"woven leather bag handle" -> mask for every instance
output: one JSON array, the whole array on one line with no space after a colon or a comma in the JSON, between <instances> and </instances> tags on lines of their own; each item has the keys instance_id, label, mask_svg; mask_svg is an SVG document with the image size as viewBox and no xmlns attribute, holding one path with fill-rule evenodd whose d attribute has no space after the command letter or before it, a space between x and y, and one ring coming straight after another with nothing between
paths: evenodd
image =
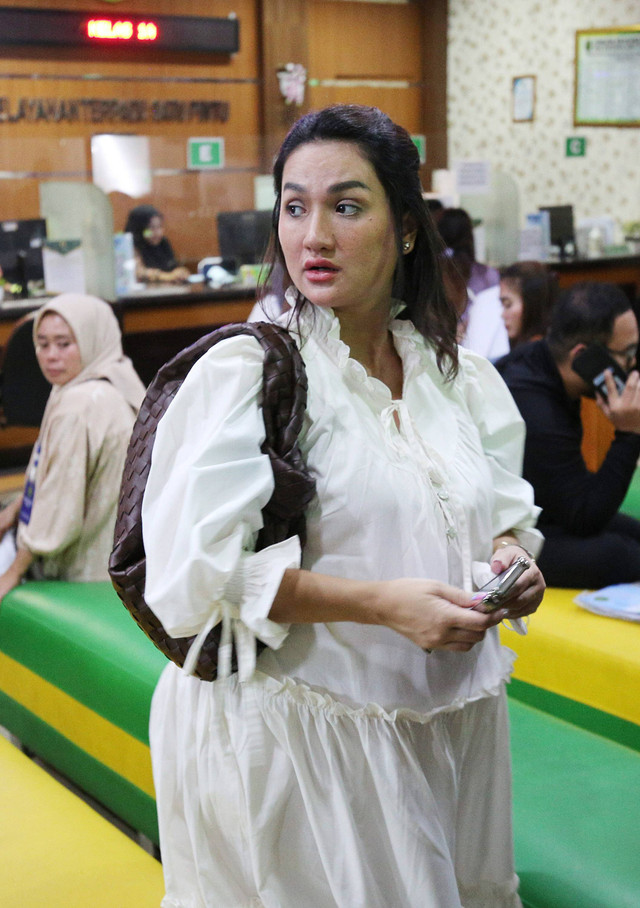
<instances>
[{"instance_id":1,"label":"woven leather bag handle","mask_svg":"<svg viewBox=\"0 0 640 908\"><path fill-rule=\"evenodd\" d=\"M264 350L263 385L260 399L266 432L262 449L270 458L274 474L275 486L271 499L263 509L263 527L259 534L256 549L260 549L297 534L304 543L305 509L315 493L315 484L304 462L298 443L306 406L307 384L305 368L297 346L287 331L273 324L256 322L226 325L203 337L162 366L149 387L135 423L126 458L119 501L112 553L109 562L109 573L116 592L143 631L164 654L179 666L183 665L194 637L176 638L169 636L144 599L146 559L142 536L141 509L158 423L193 365L204 353L221 340L241 334L256 336ZM195 674L203 680L214 681L217 675L217 661L221 630L220 624L212 629L201 650ZM232 658L232 671L238 671L235 646ZM258 653L265 645L256 640Z\"/></svg>"}]
</instances>

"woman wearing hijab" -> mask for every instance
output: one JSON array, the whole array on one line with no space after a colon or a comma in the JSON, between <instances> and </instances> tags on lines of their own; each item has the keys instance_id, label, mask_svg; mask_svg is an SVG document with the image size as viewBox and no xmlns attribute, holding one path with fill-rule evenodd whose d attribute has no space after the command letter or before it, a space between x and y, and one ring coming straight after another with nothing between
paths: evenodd
<instances>
[{"instance_id":1,"label":"woman wearing hijab","mask_svg":"<svg viewBox=\"0 0 640 908\"><path fill-rule=\"evenodd\" d=\"M139 205L130 211L124 231L132 234L136 258L136 278L143 282L185 282L189 276L188 269L178 263L171 245L164 233L164 219L162 213L150 205Z\"/></svg>"},{"instance_id":2,"label":"woman wearing hijab","mask_svg":"<svg viewBox=\"0 0 640 908\"><path fill-rule=\"evenodd\" d=\"M0 538L17 526L17 549L12 564L0 576L0 600L29 572L31 577L83 581L108 580L107 563L111 548L122 471L131 430L145 390L129 359L123 355L119 325L109 305L96 297L70 293L59 296L36 312L33 333L38 363L52 388L28 467L24 493L0 513Z\"/></svg>"}]
</instances>

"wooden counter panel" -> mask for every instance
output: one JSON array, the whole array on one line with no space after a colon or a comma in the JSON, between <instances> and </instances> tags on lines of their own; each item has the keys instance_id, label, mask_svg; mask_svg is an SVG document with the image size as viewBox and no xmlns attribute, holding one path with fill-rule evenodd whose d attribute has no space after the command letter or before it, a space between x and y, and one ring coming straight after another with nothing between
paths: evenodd
<instances>
[{"instance_id":1,"label":"wooden counter panel","mask_svg":"<svg viewBox=\"0 0 640 908\"><path fill-rule=\"evenodd\" d=\"M357 103L360 104L378 107L411 133L422 133L422 90L420 86L411 86L407 88L377 88L357 86ZM328 105L354 103L354 89L347 86L327 86L317 85L308 89L310 109L317 109Z\"/></svg>"},{"instance_id":2,"label":"wooden counter panel","mask_svg":"<svg viewBox=\"0 0 640 908\"><path fill-rule=\"evenodd\" d=\"M594 400L582 397L581 402L581 417L583 428L582 453L586 465L589 470L595 472L599 469L603 462L615 435L614 427L599 408Z\"/></svg>"},{"instance_id":3,"label":"wooden counter panel","mask_svg":"<svg viewBox=\"0 0 640 908\"><path fill-rule=\"evenodd\" d=\"M324 1L307 3L309 46L309 78L336 78L401 79L419 83L422 78L422 12L419 4L393 4L329 2ZM357 103L369 103L361 99L361 88L357 88ZM349 36L350 40L341 40L339 36Z\"/></svg>"},{"instance_id":4,"label":"wooden counter panel","mask_svg":"<svg viewBox=\"0 0 640 908\"><path fill-rule=\"evenodd\" d=\"M151 306L147 309L127 307L122 314L123 334L171 330L172 328L209 327L228 323L245 321L254 305L255 299L233 300L222 302L185 303L185 305Z\"/></svg>"},{"instance_id":5,"label":"wooden counter panel","mask_svg":"<svg viewBox=\"0 0 640 908\"><path fill-rule=\"evenodd\" d=\"M14 326L14 322L4 321L0 321L0 348L6 344Z\"/></svg>"},{"instance_id":6,"label":"wooden counter panel","mask_svg":"<svg viewBox=\"0 0 640 908\"><path fill-rule=\"evenodd\" d=\"M39 180L35 178L22 178L20 179L2 180L2 212L1 219L6 220L12 217L18 217L22 219L40 218L39 184Z\"/></svg>"},{"instance_id":7,"label":"wooden counter panel","mask_svg":"<svg viewBox=\"0 0 640 908\"><path fill-rule=\"evenodd\" d=\"M549 263L549 268L557 273L559 288L566 288L583 281L610 282L632 290L636 295L640 294L640 256L631 256L624 258L581 260L558 263Z\"/></svg>"},{"instance_id":8,"label":"wooden counter panel","mask_svg":"<svg viewBox=\"0 0 640 908\"><path fill-rule=\"evenodd\" d=\"M0 467L4 468L16 465L26 466L28 461L31 449L37 440L38 432L37 428L11 426L7 427L0 426Z\"/></svg>"},{"instance_id":9,"label":"wooden counter panel","mask_svg":"<svg viewBox=\"0 0 640 908\"><path fill-rule=\"evenodd\" d=\"M81 136L66 138L47 139L46 143L34 142L32 137L25 136L20 125L20 134L15 134L0 123L0 170L8 172L22 172L46 174L52 171L67 173L83 173L89 170L88 150L85 138ZM3 180L3 196L5 187L14 181Z\"/></svg>"}]
</instances>

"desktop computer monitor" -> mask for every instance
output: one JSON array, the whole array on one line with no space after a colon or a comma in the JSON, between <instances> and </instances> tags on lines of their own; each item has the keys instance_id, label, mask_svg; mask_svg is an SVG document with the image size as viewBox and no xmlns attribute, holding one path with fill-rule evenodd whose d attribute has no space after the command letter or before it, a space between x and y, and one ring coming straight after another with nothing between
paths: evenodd
<instances>
[{"instance_id":1,"label":"desktop computer monitor","mask_svg":"<svg viewBox=\"0 0 640 908\"><path fill-rule=\"evenodd\" d=\"M221 212L217 214L218 235L220 256L225 259L234 259L238 266L245 264L257 264L261 262L266 251L271 230L272 214L271 210L249 210L247 211Z\"/></svg>"},{"instance_id":2,"label":"desktop computer monitor","mask_svg":"<svg viewBox=\"0 0 640 908\"><path fill-rule=\"evenodd\" d=\"M549 216L550 238L549 236L550 245L559 247L560 255L563 258L567 252L567 246L572 243L575 247L575 235L573 209L572 205L560 205L556 206L540 206L538 210L548 212Z\"/></svg>"},{"instance_id":3,"label":"desktop computer monitor","mask_svg":"<svg viewBox=\"0 0 640 908\"><path fill-rule=\"evenodd\" d=\"M43 286L44 279L43 256L43 245L46 238L46 221L42 219L27 219L25 220L6 220L0 222L0 265L4 279L11 284L20 285L23 296L27 296L29 287Z\"/></svg>"}]
</instances>

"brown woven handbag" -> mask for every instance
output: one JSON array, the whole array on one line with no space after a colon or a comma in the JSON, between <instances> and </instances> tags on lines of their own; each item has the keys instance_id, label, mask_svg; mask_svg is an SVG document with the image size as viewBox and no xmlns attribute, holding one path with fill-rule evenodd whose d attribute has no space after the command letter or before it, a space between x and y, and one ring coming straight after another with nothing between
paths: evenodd
<instances>
[{"instance_id":1,"label":"brown woven handbag","mask_svg":"<svg viewBox=\"0 0 640 908\"><path fill-rule=\"evenodd\" d=\"M158 423L192 366L204 353L221 340L241 334L253 335L261 342L265 352L261 400L266 436L261 450L270 457L275 483L273 495L263 510L263 527L259 534L255 549L260 549L297 534L304 543L305 509L315 493L315 484L305 464L297 442L306 406L307 379L304 365L296 344L285 329L266 323L244 323L227 325L214 331L179 353L161 368L149 387L134 427L126 458L117 516L113 549L109 562L109 574L118 595L144 632L165 655L179 666L183 665L194 637L171 638L144 600L146 560L142 536L141 508ZM203 680L212 681L216 678L221 628L218 624L208 635L200 652L195 674ZM235 647L232 658L232 672L238 671ZM265 645L257 640L258 653Z\"/></svg>"}]
</instances>

